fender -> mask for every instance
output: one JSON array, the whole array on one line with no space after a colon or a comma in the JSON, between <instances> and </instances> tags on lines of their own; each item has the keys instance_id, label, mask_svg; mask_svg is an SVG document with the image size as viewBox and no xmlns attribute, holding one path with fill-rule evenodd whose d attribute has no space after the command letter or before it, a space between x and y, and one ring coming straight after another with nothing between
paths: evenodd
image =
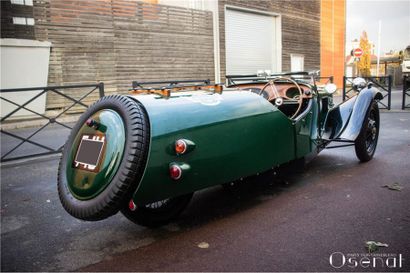
<instances>
[{"instance_id":1,"label":"fender","mask_svg":"<svg viewBox=\"0 0 410 273\"><path fill-rule=\"evenodd\" d=\"M325 124L323 130L322 139L329 140L338 138L343 131L346 127L348 123L352 113L357 97L355 96L344 102L329 110L324 123Z\"/></svg>"},{"instance_id":2,"label":"fender","mask_svg":"<svg viewBox=\"0 0 410 273\"><path fill-rule=\"evenodd\" d=\"M369 88L362 89L358 95L354 105L352 113L348 123L346 127L338 138L348 140L355 141L360 132L364 120L369 107L374 100L380 100L384 98L381 93L378 89L371 87L367 87Z\"/></svg>"}]
</instances>

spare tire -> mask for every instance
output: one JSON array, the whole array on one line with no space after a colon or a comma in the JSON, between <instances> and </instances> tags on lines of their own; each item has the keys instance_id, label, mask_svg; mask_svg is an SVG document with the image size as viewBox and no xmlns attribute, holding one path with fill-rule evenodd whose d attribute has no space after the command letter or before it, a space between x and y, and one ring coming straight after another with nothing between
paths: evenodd
<instances>
[{"instance_id":1,"label":"spare tire","mask_svg":"<svg viewBox=\"0 0 410 273\"><path fill-rule=\"evenodd\" d=\"M102 98L87 109L72 130L63 150L58 172L58 191L61 202L66 211L74 217L84 220L94 221L103 219L115 214L130 200L142 177L146 164L150 142L149 121L144 108L140 103L128 97L119 95L115 95Z\"/></svg>"}]
</instances>

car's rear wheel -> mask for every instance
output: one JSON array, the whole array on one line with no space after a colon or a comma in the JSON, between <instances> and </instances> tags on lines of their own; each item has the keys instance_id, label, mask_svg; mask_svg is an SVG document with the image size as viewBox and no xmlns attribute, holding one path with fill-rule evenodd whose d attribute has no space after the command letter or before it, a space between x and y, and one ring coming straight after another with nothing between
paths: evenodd
<instances>
[{"instance_id":1,"label":"car's rear wheel","mask_svg":"<svg viewBox=\"0 0 410 273\"><path fill-rule=\"evenodd\" d=\"M64 147L58 173L58 191L61 202L66 211L76 218L93 221L106 218L116 213L130 200L140 181L145 168L149 147L150 135L148 118L143 107L137 101L125 96L115 95L104 97L88 108L74 127Z\"/></svg>"},{"instance_id":2,"label":"car's rear wheel","mask_svg":"<svg viewBox=\"0 0 410 273\"><path fill-rule=\"evenodd\" d=\"M140 206L131 209L129 205L123 207L121 211L124 216L131 221L139 225L150 227L157 227L168 223L177 217L185 208L189 203L194 193L190 193L185 195L180 196L166 199Z\"/></svg>"},{"instance_id":3,"label":"car's rear wheel","mask_svg":"<svg viewBox=\"0 0 410 273\"><path fill-rule=\"evenodd\" d=\"M377 105L377 102L373 102L369 107L361 129L360 133L355 142L355 151L358 158L361 162L365 162L370 161L373 157L376 150L378 140L379 132L380 119L379 114L379 109Z\"/></svg>"}]
</instances>

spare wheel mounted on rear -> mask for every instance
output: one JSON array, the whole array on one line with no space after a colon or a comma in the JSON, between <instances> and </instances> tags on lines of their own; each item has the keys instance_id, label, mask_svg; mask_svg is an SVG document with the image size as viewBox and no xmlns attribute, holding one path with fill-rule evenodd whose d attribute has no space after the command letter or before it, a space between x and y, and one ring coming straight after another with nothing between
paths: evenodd
<instances>
[{"instance_id":1,"label":"spare wheel mounted on rear","mask_svg":"<svg viewBox=\"0 0 410 273\"><path fill-rule=\"evenodd\" d=\"M64 149L60 163L58 174L58 193L63 206L71 215L77 218L91 221L104 219L116 213L127 204L139 184L145 169L150 142L149 121L144 109L139 102L124 96L113 95L102 98L86 110L72 130Z\"/></svg>"}]
</instances>

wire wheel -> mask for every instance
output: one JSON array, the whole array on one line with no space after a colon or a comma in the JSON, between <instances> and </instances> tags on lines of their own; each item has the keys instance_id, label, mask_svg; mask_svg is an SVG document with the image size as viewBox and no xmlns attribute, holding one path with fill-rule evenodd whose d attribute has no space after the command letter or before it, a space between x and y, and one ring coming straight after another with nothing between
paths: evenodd
<instances>
[{"instance_id":1,"label":"wire wheel","mask_svg":"<svg viewBox=\"0 0 410 273\"><path fill-rule=\"evenodd\" d=\"M373 102L369 107L368 111L364 120L361 131L355 142L355 148L356 154L359 160L363 162L366 162L372 159L376 150L378 140L380 120L379 114L379 110L377 104L377 102Z\"/></svg>"},{"instance_id":2,"label":"wire wheel","mask_svg":"<svg viewBox=\"0 0 410 273\"><path fill-rule=\"evenodd\" d=\"M371 111L369 116L368 119L368 124L366 132L366 141L365 139L367 154L372 154L376 148L377 142L378 128L375 115L375 111Z\"/></svg>"}]
</instances>

